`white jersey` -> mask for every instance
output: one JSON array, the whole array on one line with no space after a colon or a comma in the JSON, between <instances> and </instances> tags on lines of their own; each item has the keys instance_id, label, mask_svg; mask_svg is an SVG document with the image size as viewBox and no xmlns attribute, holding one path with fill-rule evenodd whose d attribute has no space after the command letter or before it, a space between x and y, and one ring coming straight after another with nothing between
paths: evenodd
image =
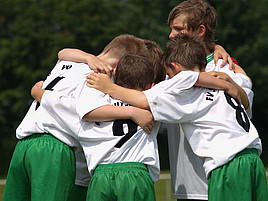
<instances>
[{"instance_id":1,"label":"white jersey","mask_svg":"<svg viewBox=\"0 0 268 201\"><path fill-rule=\"evenodd\" d=\"M76 179L76 183L79 185L87 186L89 182L88 172L84 156L78 141L78 135L62 123L62 121L53 111L42 106L42 99L40 107L37 101L33 101L31 106L23 120L16 130L16 136L18 139L22 139L35 133L50 133L58 139L66 144L71 147L75 147L76 163L77 172ZM48 93L51 91L66 95L67 96L73 96L74 91L78 88L82 88L83 84L85 85L86 77L92 71L87 64L71 62L67 61L58 62L44 82L43 87L49 90L44 93ZM62 105L61 112L61 117L73 125L70 127L75 127L76 125L72 123L76 117L69 113L71 112L65 112ZM67 101L65 107L69 107Z\"/></svg>"},{"instance_id":2,"label":"white jersey","mask_svg":"<svg viewBox=\"0 0 268 201\"><path fill-rule=\"evenodd\" d=\"M179 123L169 123L167 125L168 141L169 147L170 168L172 187L172 194L174 198L179 199L195 199L206 200L208 199L207 192L207 181L205 173L203 166L204 160L193 153L193 152L183 132ZM215 71L224 72L228 74L236 83L242 87L247 94L249 100L250 106L247 110L247 114L251 117L251 112L253 97L252 85L249 79L245 75L237 73L237 74L230 70L228 64L223 68L219 67L223 60L219 60L219 61L216 67L214 63L213 54L207 55L208 64L206 67L206 71Z\"/></svg>"},{"instance_id":3,"label":"white jersey","mask_svg":"<svg viewBox=\"0 0 268 201\"><path fill-rule=\"evenodd\" d=\"M194 153L198 156L204 158L204 163L203 165L207 178L213 169L225 164L231 160L236 154L247 148L254 148L258 150L260 155L262 149L261 142L257 132L254 126L249 119L243 107L233 98L222 91L196 87L192 87L198 79L199 72L187 71L183 71L171 79L163 82L144 92L148 100L151 110L156 121L161 121L167 123L180 123L186 137ZM192 81L188 88L185 88L186 83Z\"/></svg>"},{"instance_id":4,"label":"white jersey","mask_svg":"<svg viewBox=\"0 0 268 201\"><path fill-rule=\"evenodd\" d=\"M68 97L58 93L50 92L45 92L42 99L42 105L49 110L51 110L53 114L57 115L61 122L73 132L77 132L79 141L85 154L88 168L91 177L93 175L94 171L98 164L118 163L127 162L138 162L146 164L146 165L154 183L158 180L160 173L159 157L158 152L157 139L156 137L159 129L160 123L156 124L151 134L149 135L131 120L119 120L108 122L86 122L81 120L85 114L93 109L89 105L93 102L95 108L102 105L108 104L124 106L125 104L120 101L112 99L112 98L96 90L95 92L99 94L97 98L100 100L96 102L96 98L93 98L93 94L76 92L74 93L78 96L72 97ZM71 123L63 118L62 119L61 110L68 111L79 111L76 115L69 113L76 117ZM71 125L76 124L76 127Z\"/></svg>"},{"instance_id":5,"label":"white jersey","mask_svg":"<svg viewBox=\"0 0 268 201\"><path fill-rule=\"evenodd\" d=\"M77 136L73 136L70 132L55 119L44 107L40 107L39 103L35 100L30 107L26 115L21 123L18 127L16 131L16 136L19 140L35 133L49 133L51 134L69 146L74 147L79 145L78 141L76 140ZM81 81L86 79L86 75L93 71L89 67L89 66L85 64L65 61L60 61L62 62L58 62L44 82L43 87L44 88L52 91L57 92L71 96L74 90L79 84ZM67 116L69 117L64 118L71 118L71 116ZM68 120L71 121L71 119Z\"/></svg>"}]
</instances>

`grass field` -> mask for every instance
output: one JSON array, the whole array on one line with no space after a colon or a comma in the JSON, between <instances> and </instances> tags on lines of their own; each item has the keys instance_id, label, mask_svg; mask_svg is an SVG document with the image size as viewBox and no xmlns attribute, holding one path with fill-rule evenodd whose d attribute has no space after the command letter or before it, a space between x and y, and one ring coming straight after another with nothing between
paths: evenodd
<instances>
[{"instance_id":1,"label":"grass field","mask_svg":"<svg viewBox=\"0 0 268 201\"><path fill-rule=\"evenodd\" d=\"M3 197L4 190L4 186L2 185L0 185L0 200L2 201Z\"/></svg>"}]
</instances>

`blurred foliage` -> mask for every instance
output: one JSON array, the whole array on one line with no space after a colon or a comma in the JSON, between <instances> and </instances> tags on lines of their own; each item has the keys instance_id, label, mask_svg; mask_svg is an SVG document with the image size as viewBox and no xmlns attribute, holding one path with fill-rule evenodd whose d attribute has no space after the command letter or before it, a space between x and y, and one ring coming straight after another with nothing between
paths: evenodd
<instances>
[{"instance_id":1,"label":"blurred foliage","mask_svg":"<svg viewBox=\"0 0 268 201\"><path fill-rule=\"evenodd\" d=\"M6 174L9 161L16 142L15 129L23 118L32 100L30 93L31 88L35 82L44 79L57 61L57 52L66 47L77 48L95 54L99 54L105 45L117 35L127 33L143 38L154 40L164 49L170 30L166 23L168 14L174 6L182 2L177 0L89 0L80 0L76 1L68 0L0 0L0 107L0 164L0 174ZM210 0L209 2L216 8L218 16L218 22L216 34L217 43L222 45L240 64L252 79L254 94L253 121L260 133L264 144L268 144L268 136L264 134L268 126L268 109L266 105L268 101L268 78L268 64L265 59L268 47L268 14L266 10L268 6L268 0L261 0L257 1L243 0L234 1L228 0ZM268 165L267 151L264 146L263 160Z\"/></svg>"}]
</instances>

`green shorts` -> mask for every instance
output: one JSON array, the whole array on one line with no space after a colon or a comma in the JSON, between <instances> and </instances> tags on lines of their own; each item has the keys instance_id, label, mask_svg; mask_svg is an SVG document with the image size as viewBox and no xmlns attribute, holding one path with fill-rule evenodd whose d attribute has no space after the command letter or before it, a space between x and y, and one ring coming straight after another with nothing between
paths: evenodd
<instances>
[{"instance_id":1,"label":"green shorts","mask_svg":"<svg viewBox=\"0 0 268 201\"><path fill-rule=\"evenodd\" d=\"M92 178L89 185L87 196L87 201L127 201L156 201L155 195L154 186L151 176L150 176L146 167L143 163L131 162L127 162L125 163L101 164L95 170Z\"/></svg>"},{"instance_id":2,"label":"green shorts","mask_svg":"<svg viewBox=\"0 0 268 201\"><path fill-rule=\"evenodd\" d=\"M268 196L266 176L264 165L259 157L256 149L245 149L236 155L233 160L226 164L212 171L210 176L208 180L208 201L225 201L229 200L242 201L261 201L268 200Z\"/></svg>"},{"instance_id":3,"label":"green shorts","mask_svg":"<svg viewBox=\"0 0 268 201\"><path fill-rule=\"evenodd\" d=\"M73 186L75 181L75 157L73 149L49 134L33 134L33 135L18 141L15 149L12 158L9 168L4 194L3 201L66 201Z\"/></svg>"}]
</instances>

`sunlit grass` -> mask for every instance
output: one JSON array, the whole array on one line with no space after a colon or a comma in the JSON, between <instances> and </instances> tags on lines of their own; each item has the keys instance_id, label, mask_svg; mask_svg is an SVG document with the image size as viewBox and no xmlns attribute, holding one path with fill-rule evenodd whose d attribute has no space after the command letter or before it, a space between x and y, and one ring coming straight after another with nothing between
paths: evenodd
<instances>
[{"instance_id":1,"label":"sunlit grass","mask_svg":"<svg viewBox=\"0 0 268 201\"><path fill-rule=\"evenodd\" d=\"M2 201L3 200L4 186L5 185L0 185L0 200Z\"/></svg>"}]
</instances>

